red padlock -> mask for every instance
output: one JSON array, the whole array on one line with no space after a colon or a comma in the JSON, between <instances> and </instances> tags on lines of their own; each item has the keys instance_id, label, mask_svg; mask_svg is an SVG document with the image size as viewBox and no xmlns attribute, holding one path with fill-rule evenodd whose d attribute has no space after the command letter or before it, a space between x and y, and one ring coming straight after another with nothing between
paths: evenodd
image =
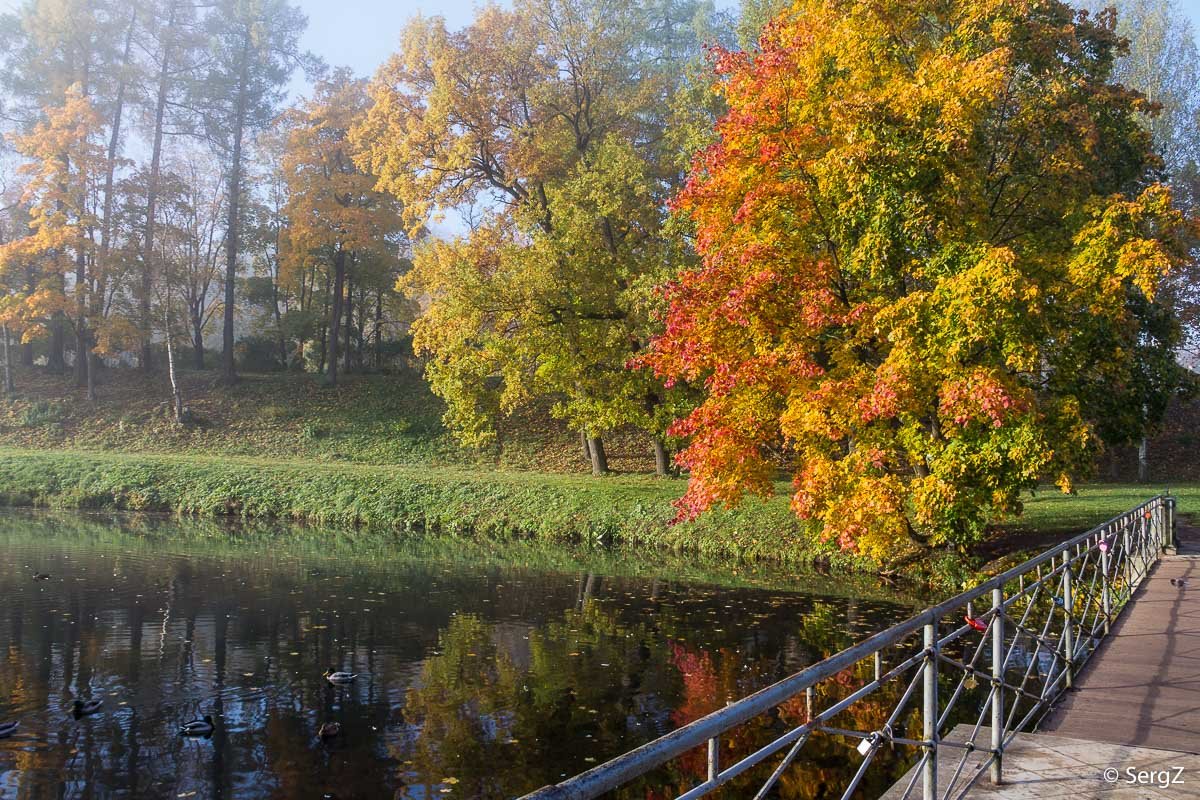
<instances>
[{"instance_id":1,"label":"red padlock","mask_svg":"<svg viewBox=\"0 0 1200 800\"><path fill-rule=\"evenodd\" d=\"M967 624L975 630L981 632L986 631L988 627L987 623L969 616L964 616L964 619Z\"/></svg>"}]
</instances>

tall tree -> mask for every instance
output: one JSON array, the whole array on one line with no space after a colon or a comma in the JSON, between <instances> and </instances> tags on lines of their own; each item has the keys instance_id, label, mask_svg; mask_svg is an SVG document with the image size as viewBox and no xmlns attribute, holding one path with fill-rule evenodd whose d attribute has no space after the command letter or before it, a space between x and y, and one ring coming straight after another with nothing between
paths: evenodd
<instances>
[{"instance_id":1,"label":"tall tree","mask_svg":"<svg viewBox=\"0 0 1200 800\"><path fill-rule=\"evenodd\" d=\"M1116 32L1128 40L1128 50L1114 61L1113 80L1142 93L1153 106L1138 117L1154 138L1155 150L1162 158L1163 176L1172 188L1176 204L1195 213L1200 204L1200 49L1197 45L1196 30L1184 8L1174 0L1118 0L1114 2L1084 4L1103 19L1112 19L1104 9L1111 6L1116 12ZM1148 325L1177 346L1179 356L1200 366L1200 261L1193 259L1167 281L1161 293L1162 302L1175 313L1164 316L1147 307ZM1125 404L1113 409L1114 416L1125 419L1130 413L1141 414L1145 422L1138 446L1138 477L1143 483L1150 479L1149 435L1160 426L1167 411L1166 399L1188 389L1188 373L1171 360L1163 364L1156 354L1148 352L1143 373L1134 380L1135 385L1153 387L1149 397L1121 397Z\"/></svg>"},{"instance_id":2,"label":"tall tree","mask_svg":"<svg viewBox=\"0 0 1200 800\"><path fill-rule=\"evenodd\" d=\"M44 269L36 291L26 300L32 316L43 318L48 325L65 318L76 333L78 347L76 358L86 363L97 342L103 302L104 274L99 271L93 234L101 225L96 203L107 169L106 149L95 140L102 127L102 120L78 85L67 88L62 105L47 110L47 120L17 140L17 149L28 161L21 169L27 179L23 200L30 208L29 234L11 242L0 251L0 261L7 264L35 259ZM73 284L66 293L62 288L73 271ZM87 381L89 399L94 399L94 383ZM86 265L94 267L91 273L86 272Z\"/></svg>"},{"instance_id":3,"label":"tall tree","mask_svg":"<svg viewBox=\"0 0 1200 800\"><path fill-rule=\"evenodd\" d=\"M125 43L130 19L129 5L108 0L28 0L13 12L0 16L0 51L3 59L0 81L8 94L7 113L19 130L26 132L45 120L44 109L60 106L69 87L75 86L104 123L111 123L119 117L117 110L123 103L123 91L127 78L127 60L121 47ZM50 324L49 369L57 372L65 370L65 319L57 314ZM87 357L77 354L77 377L86 378ZM86 275L87 263L76 263L76 273ZM97 231L102 229L104 215L101 211Z\"/></svg>"},{"instance_id":4,"label":"tall tree","mask_svg":"<svg viewBox=\"0 0 1200 800\"><path fill-rule=\"evenodd\" d=\"M337 385L339 338L345 316L348 342L351 315L347 282L351 266L373 258L396 260L403 233L399 206L392 196L375 190L378 178L358 167L349 133L353 124L367 109L366 81L354 79L347 70L340 70L315 85L312 99L298 105L283 118L288 132L283 160L283 174L289 194L284 212L290 223L282 238L281 258L292 274L297 276L315 259L327 264L332 275L332 293L328 326L327 374L330 385Z\"/></svg>"},{"instance_id":5,"label":"tall tree","mask_svg":"<svg viewBox=\"0 0 1200 800\"><path fill-rule=\"evenodd\" d=\"M237 380L234 360L236 284L238 274L241 225L240 212L243 199L244 152L248 136L269 126L285 94L286 82L297 67L315 70L315 59L301 50L299 40L308 22L301 12L285 0L219 0L207 16L211 66L205 78L193 87L192 107L202 114L208 136L226 153L228 182L225 244L226 252L224 281L222 375L226 382Z\"/></svg>"},{"instance_id":6,"label":"tall tree","mask_svg":"<svg viewBox=\"0 0 1200 800\"><path fill-rule=\"evenodd\" d=\"M1137 307L1152 304L1160 281L1183 261L1188 224L1154 174L1158 160L1137 116L1149 107L1137 94L1110 82L1121 44L1109 21L1082 17L1063 3L1042 0L844 3L833 0L799 0L766 30L759 53L723 52L718 59L730 112L719 125L720 140L700 157L678 207L695 222L703 266L687 271L669 288L670 312L650 360L667 380L704 381L706 400L676 428L692 439L681 460L692 472L680 514L691 516L716 503L736 503L746 491L770 493L780 451L794 468L793 508L848 548L886 560L919 544L964 544L978 536L991 516L1020 511L1020 492L1050 473L1066 489L1091 460L1104 395L1127 393L1139 341L1154 342Z\"/></svg>"},{"instance_id":7,"label":"tall tree","mask_svg":"<svg viewBox=\"0 0 1200 800\"><path fill-rule=\"evenodd\" d=\"M145 210L141 224L140 273L137 290L140 326L142 330L139 358L139 366L146 371L152 368L152 332L155 328L152 300L163 292L156 290L156 263L154 259L159 211L160 189L165 135L172 116L167 111L173 106L185 119L176 120L182 132L191 132L193 119L179 100L185 85L185 77L194 73L202 65L201 44L193 7L182 0L168 0L161 4L152 4L145 12L145 48L150 65L152 88L146 93L151 120L149 134L150 157L145 186Z\"/></svg>"},{"instance_id":8,"label":"tall tree","mask_svg":"<svg viewBox=\"0 0 1200 800\"><path fill-rule=\"evenodd\" d=\"M405 288L414 296L430 297L425 311L414 327L414 346L431 356L426 375L448 405L447 420L464 440L475 442L494 436L497 417L537 398L555 398L555 411L590 442L587 448L595 474L607 469L601 433L632 422L654 433L666 389L651 376L623 369L625 364L650 338L651 287L683 256L664 230L666 198L681 172L669 139L671 101L685 75L683 66L700 55L698 24L712 16L711 5L683 0L519 0L511 11L487 5L467 29L450 33L441 20L417 19L405 32L401 51L381 69L372 86L373 107L355 135L364 143L363 160L402 201L409 225L425 225L442 209L491 205L494 209L468 236L419 248Z\"/></svg>"}]
</instances>

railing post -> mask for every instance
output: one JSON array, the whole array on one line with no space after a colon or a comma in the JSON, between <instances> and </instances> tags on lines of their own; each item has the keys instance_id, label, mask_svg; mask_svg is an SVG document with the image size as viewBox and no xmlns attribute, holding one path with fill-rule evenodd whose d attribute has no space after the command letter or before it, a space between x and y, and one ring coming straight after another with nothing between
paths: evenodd
<instances>
[{"instance_id":1,"label":"railing post","mask_svg":"<svg viewBox=\"0 0 1200 800\"><path fill-rule=\"evenodd\" d=\"M1122 534L1124 561L1123 568L1125 584L1125 590L1128 596L1132 597L1133 569L1133 554L1131 551L1131 538L1129 532L1129 522L1123 518L1122 523Z\"/></svg>"},{"instance_id":2,"label":"railing post","mask_svg":"<svg viewBox=\"0 0 1200 800\"><path fill-rule=\"evenodd\" d=\"M1112 619L1111 606L1110 578L1109 573L1110 565L1108 549L1107 531L1101 533L1099 545L1101 572L1101 588L1102 610L1104 617L1104 633L1106 637L1110 631Z\"/></svg>"},{"instance_id":3,"label":"railing post","mask_svg":"<svg viewBox=\"0 0 1200 800\"><path fill-rule=\"evenodd\" d=\"M1175 524L1175 512L1176 498L1168 493L1164 501L1165 529L1164 536L1166 540L1165 548L1170 554L1174 554L1178 547Z\"/></svg>"},{"instance_id":4,"label":"railing post","mask_svg":"<svg viewBox=\"0 0 1200 800\"><path fill-rule=\"evenodd\" d=\"M1074 646L1072 580L1070 554L1069 549L1063 553L1063 608L1065 616L1064 633L1065 666L1064 671L1064 687L1069 690L1073 685Z\"/></svg>"},{"instance_id":5,"label":"railing post","mask_svg":"<svg viewBox=\"0 0 1200 800\"><path fill-rule=\"evenodd\" d=\"M923 770L923 800L937 800L937 772L938 674L936 634L937 628L936 623L929 623L924 626L924 643L925 655L923 693L923 738L927 743L926 759Z\"/></svg>"},{"instance_id":6,"label":"railing post","mask_svg":"<svg viewBox=\"0 0 1200 800\"><path fill-rule=\"evenodd\" d=\"M708 774L707 779L709 783L715 783L720 772L719 737L714 737L708 740L707 756Z\"/></svg>"},{"instance_id":7,"label":"railing post","mask_svg":"<svg viewBox=\"0 0 1200 800\"><path fill-rule=\"evenodd\" d=\"M991 744L994 752L990 773L992 784L1002 783L1002 766L1004 731L1004 711L1003 688L1005 654L1004 649L1003 588L998 586L992 593L993 618L992 623L992 677Z\"/></svg>"}]
</instances>

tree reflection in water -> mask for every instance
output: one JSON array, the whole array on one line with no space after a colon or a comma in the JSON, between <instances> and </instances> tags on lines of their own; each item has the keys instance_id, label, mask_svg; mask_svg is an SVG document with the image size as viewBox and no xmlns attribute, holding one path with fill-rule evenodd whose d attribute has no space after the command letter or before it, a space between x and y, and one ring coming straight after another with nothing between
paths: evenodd
<instances>
[{"instance_id":1,"label":"tree reflection in water","mask_svg":"<svg viewBox=\"0 0 1200 800\"><path fill-rule=\"evenodd\" d=\"M877 589L767 573L734 575L713 567L700 574L685 560L577 552L540 545L489 545L375 534L257 526L232 531L210 523L56 515L0 515L0 595L7 599L0 621L0 719L22 718L19 734L0 743L0 797L273 798L313 797L508 798L588 768L788 674L913 611L912 603L892 602ZM813 798L851 769L845 742L814 740L808 759L780 784L783 797ZM628 796L666 796L704 773L700 754L630 788ZM739 730L727 745L740 752L805 717L803 701ZM218 719L212 738L192 740L176 735L180 723L207 713ZM104 713L77 722L69 712L74 698L103 697ZM321 675L329 665L364 673L354 684L332 687ZM849 691L869 676L848 674L821 691ZM855 708L867 726L886 715L889 706ZM324 722L341 722L342 735L322 743L316 732ZM51 573L51 581L31 581L35 569Z\"/></svg>"}]
</instances>

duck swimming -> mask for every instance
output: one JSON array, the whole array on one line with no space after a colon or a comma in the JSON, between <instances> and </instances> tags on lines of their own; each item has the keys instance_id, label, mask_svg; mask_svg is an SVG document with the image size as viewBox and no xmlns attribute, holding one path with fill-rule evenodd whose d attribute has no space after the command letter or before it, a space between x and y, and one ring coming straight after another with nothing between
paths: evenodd
<instances>
[{"instance_id":1,"label":"duck swimming","mask_svg":"<svg viewBox=\"0 0 1200 800\"><path fill-rule=\"evenodd\" d=\"M51 579L49 578L52 576L47 573L37 572L32 576L34 580L39 581Z\"/></svg>"},{"instance_id":2,"label":"duck swimming","mask_svg":"<svg viewBox=\"0 0 1200 800\"><path fill-rule=\"evenodd\" d=\"M322 724L318 731L318 736L322 739L329 739L340 735L341 731L341 725L337 722L329 722Z\"/></svg>"},{"instance_id":3,"label":"duck swimming","mask_svg":"<svg viewBox=\"0 0 1200 800\"><path fill-rule=\"evenodd\" d=\"M358 677L358 673L351 673L343 671L335 671L331 666L323 675L330 683L337 684L343 684L350 683Z\"/></svg>"},{"instance_id":4,"label":"duck swimming","mask_svg":"<svg viewBox=\"0 0 1200 800\"><path fill-rule=\"evenodd\" d=\"M0 723L0 739L8 738L10 736L16 731L19 726L19 721L12 721L10 722Z\"/></svg>"},{"instance_id":5,"label":"duck swimming","mask_svg":"<svg viewBox=\"0 0 1200 800\"><path fill-rule=\"evenodd\" d=\"M95 699L84 702L76 699L73 704L73 712L76 718L93 714L99 711L103 704L103 700L99 699Z\"/></svg>"},{"instance_id":6,"label":"duck swimming","mask_svg":"<svg viewBox=\"0 0 1200 800\"><path fill-rule=\"evenodd\" d=\"M211 734L214 729L213 719L210 715L206 715L201 719L193 720L181 726L180 730L180 734L186 736L206 736Z\"/></svg>"}]
</instances>

